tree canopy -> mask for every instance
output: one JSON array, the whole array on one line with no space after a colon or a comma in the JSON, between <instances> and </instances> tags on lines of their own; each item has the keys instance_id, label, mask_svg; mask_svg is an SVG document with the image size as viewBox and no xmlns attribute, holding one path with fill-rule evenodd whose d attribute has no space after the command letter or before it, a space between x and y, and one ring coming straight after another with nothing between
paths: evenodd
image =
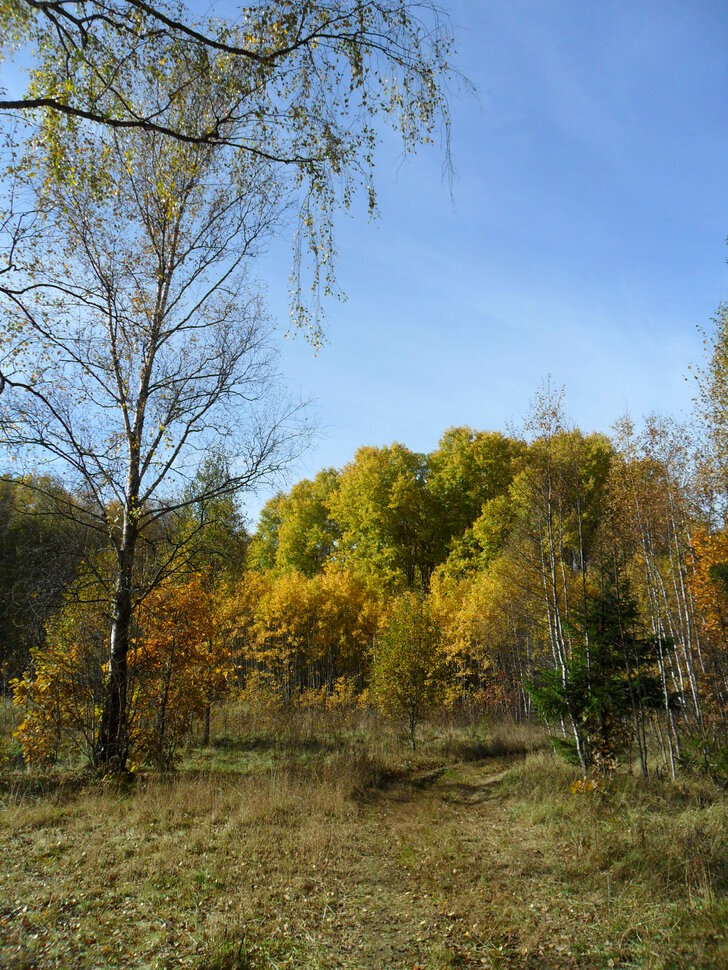
<instances>
[{"instance_id":1,"label":"tree canopy","mask_svg":"<svg viewBox=\"0 0 728 970\"><path fill-rule=\"evenodd\" d=\"M190 146L229 146L242 166L265 166L293 197L298 215L292 281L292 315L314 341L320 340L321 295L335 291L333 213L363 192L370 214L376 210L375 157L382 123L395 127L406 153L442 134L447 159L450 123L448 97L453 39L448 17L431 0L269 0L242 8L236 19L198 18L183 6L130 0L89 0L85 2L16 0L2 5L4 54L29 50L33 65L30 88L16 97L0 99L0 114L34 124L39 118L63 131L88 124L119 132L147 132ZM191 91L206 109L190 111ZM150 84L157 97L147 97Z\"/></svg>"}]
</instances>

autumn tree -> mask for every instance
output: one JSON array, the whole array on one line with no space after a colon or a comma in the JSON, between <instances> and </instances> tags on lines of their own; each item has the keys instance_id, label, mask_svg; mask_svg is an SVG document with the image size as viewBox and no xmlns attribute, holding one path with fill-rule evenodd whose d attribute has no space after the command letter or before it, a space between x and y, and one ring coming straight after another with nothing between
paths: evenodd
<instances>
[{"instance_id":1,"label":"autumn tree","mask_svg":"<svg viewBox=\"0 0 728 970\"><path fill-rule=\"evenodd\" d=\"M180 583L169 582L152 590L135 616L128 657L126 737L129 759L165 770L172 767L179 744L190 735L193 723L204 717L210 698L224 695L231 677L230 652L218 628L214 599L198 575ZM65 606L48 625L48 645L33 652L33 668L15 683L15 704L24 714L16 733L29 763L54 761L61 753L75 751L97 764L105 688L103 671L107 650L107 613L100 588L92 608L71 590Z\"/></svg>"},{"instance_id":2,"label":"autumn tree","mask_svg":"<svg viewBox=\"0 0 728 970\"><path fill-rule=\"evenodd\" d=\"M433 709L442 697L443 681L443 660L440 641L440 632L422 595L408 591L396 599L390 615L376 644L372 672L372 687L375 700L382 711L406 723L411 747L415 751L417 727L425 715Z\"/></svg>"},{"instance_id":3,"label":"autumn tree","mask_svg":"<svg viewBox=\"0 0 728 970\"><path fill-rule=\"evenodd\" d=\"M165 542L160 559L141 578L138 568L140 544L188 510L247 487L276 471L290 455L290 410L279 403L268 325L259 297L246 278L243 262L253 254L277 213L279 200L268 162L228 155L228 148L175 142L143 129L124 133L81 127L59 132L52 119L41 128L25 167L27 186L46 215L30 249L26 247L13 264L14 288L5 295L5 387L0 400L0 431L4 444L22 461L57 469L81 501L69 502L66 510L105 537L117 562L112 579L108 682L98 743L97 763L120 769L126 763L127 661L135 605L176 566L179 543ZM200 124L227 94L213 83L204 96L193 86L184 110ZM212 479L198 476L201 461L226 446L225 473ZM146 98L162 114L181 110L182 105L165 106L152 79L146 85ZM187 78L186 63L168 63L166 71Z\"/></svg>"},{"instance_id":4,"label":"autumn tree","mask_svg":"<svg viewBox=\"0 0 728 970\"><path fill-rule=\"evenodd\" d=\"M15 733L30 764L54 762L62 753L71 752L82 756L93 763L96 753L105 689L104 667L108 660L108 616L104 592L93 573L81 570L75 581L69 586L62 607L47 621L44 640L31 651L30 663L19 678L13 682L13 704L21 713L21 721Z\"/></svg>"},{"instance_id":5,"label":"autumn tree","mask_svg":"<svg viewBox=\"0 0 728 970\"><path fill-rule=\"evenodd\" d=\"M427 457L423 454L414 452L402 445L396 443L385 448L365 447L358 449L353 461L342 470L337 487L328 500L331 516L342 532L336 555L338 561L370 574L375 574L391 585L426 586L434 566L431 532L433 520L429 513L429 499L426 488L427 478Z\"/></svg>"},{"instance_id":6,"label":"autumn tree","mask_svg":"<svg viewBox=\"0 0 728 970\"><path fill-rule=\"evenodd\" d=\"M131 747L137 757L165 771L172 767L179 743L190 734L194 719L208 718L211 699L223 697L232 674L229 646L217 629L215 602L200 575L195 575L182 584L166 584L153 590L138 612L139 638L132 646L130 686L132 690L131 717Z\"/></svg>"},{"instance_id":7,"label":"autumn tree","mask_svg":"<svg viewBox=\"0 0 728 970\"><path fill-rule=\"evenodd\" d=\"M706 361L698 373L698 389L697 414L702 430L703 461L700 468L704 479L702 483L708 513L725 518L728 489L728 305L722 304L713 318L713 328L705 334Z\"/></svg>"},{"instance_id":8,"label":"autumn tree","mask_svg":"<svg viewBox=\"0 0 728 970\"><path fill-rule=\"evenodd\" d=\"M617 451L610 475L609 490L610 511L605 524L611 534L611 559L628 578L655 643L657 664L663 687L664 717L654 721L658 741L675 776L681 753L681 734L700 733L703 729L705 699L700 684L705 681L706 663L705 636L693 584L695 561L694 535L702 530L700 504L696 499L696 467L692 453L692 437L687 428L652 415L639 433L628 416L618 422L615 443ZM670 704L672 694L680 695L680 706Z\"/></svg>"},{"instance_id":9,"label":"autumn tree","mask_svg":"<svg viewBox=\"0 0 728 970\"><path fill-rule=\"evenodd\" d=\"M325 469L318 473L313 480L304 479L293 486L288 494L279 493L271 498L261 511L251 551L250 562L253 568L267 569L296 570L310 577L323 570L326 563L334 554L340 538L340 528L332 516L328 500L338 485L338 473L333 469Z\"/></svg>"},{"instance_id":10,"label":"autumn tree","mask_svg":"<svg viewBox=\"0 0 728 970\"><path fill-rule=\"evenodd\" d=\"M542 660L542 627L539 602L523 588L517 567L508 555L500 554L489 567L470 571L465 575L453 575L445 565L434 573L427 604L441 631L442 650L447 663L446 699L452 707L478 717L485 713L496 716L511 715L515 720L530 715L531 703L524 686L534 666Z\"/></svg>"},{"instance_id":11,"label":"autumn tree","mask_svg":"<svg viewBox=\"0 0 728 970\"><path fill-rule=\"evenodd\" d=\"M261 572L250 571L225 591L221 604L241 684L276 697L284 707L307 692L324 691L324 701L335 691L337 682L344 680L360 692L367 682L371 646L378 629L382 607L379 591L354 572L331 565L321 573L308 577L294 570Z\"/></svg>"},{"instance_id":12,"label":"autumn tree","mask_svg":"<svg viewBox=\"0 0 728 970\"><path fill-rule=\"evenodd\" d=\"M275 568L277 556L279 532L283 517L286 498L285 492L279 491L265 502L259 514L257 526L252 537L247 559L249 568L254 571L261 573Z\"/></svg>"},{"instance_id":13,"label":"autumn tree","mask_svg":"<svg viewBox=\"0 0 728 970\"><path fill-rule=\"evenodd\" d=\"M704 662L701 666L700 684L705 724L716 734L725 731L728 696L728 534L724 529L712 533L703 527L695 530L692 543L693 565L689 579L690 589L694 598L704 638Z\"/></svg>"},{"instance_id":14,"label":"autumn tree","mask_svg":"<svg viewBox=\"0 0 728 970\"><path fill-rule=\"evenodd\" d=\"M439 563L444 560L453 542L463 538L481 514L485 505L505 494L516 472L519 457L524 453L524 443L496 432L478 432L466 427L456 427L444 432L437 449L428 456L427 490L432 500L433 529L436 546L435 557Z\"/></svg>"},{"instance_id":15,"label":"autumn tree","mask_svg":"<svg viewBox=\"0 0 728 970\"><path fill-rule=\"evenodd\" d=\"M524 430L531 439L522 467L509 489L510 523L504 552L516 565L527 600L542 619L550 661L565 685L572 646L569 623L574 607L579 606L588 615L588 588L596 531L605 502L606 486L612 451L609 441L601 435L584 436L581 432L568 428L563 407L563 392L545 383L534 397ZM560 721L562 734L573 738L582 768L587 766L579 716L566 710ZM567 708L571 696L566 694Z\"/></svg>"},{"instance_id":16,"label":"autumn tree","mask_svg":"<svg viewBox=\"0 0 728 970\"><path fill-rule=\"evenodd\" d=\"M454 549L473 539L470 531L486 504L503 496L513 478L517 457L524 451L524 444L495 433L476 432L468 428L451 428L443 437L437 450L428 455L415 453L397 443L385 448L359 448L352 462L339 472L326 468L312 480L302 480L286 494L280 493L271 498L262 510L250 561L257 568L297 569L310 576L321 570L328 559L347 564L386 579L389 584L426 587L433 570Z\"/></svg>"}]
</instances>

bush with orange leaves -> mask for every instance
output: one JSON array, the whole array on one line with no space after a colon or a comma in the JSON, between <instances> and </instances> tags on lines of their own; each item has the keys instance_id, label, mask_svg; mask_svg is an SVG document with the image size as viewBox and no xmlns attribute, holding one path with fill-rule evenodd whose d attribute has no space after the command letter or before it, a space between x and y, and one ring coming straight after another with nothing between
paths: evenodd
<instances>
[{"instance_id":1,"label":"bush with orange leaves","mask_svg":"<svg viewBox=\"0 0 728 970\"><path fill-rule=\"evenodd\" d=\"M25 714L14 734L21 744L25 758L30 764L53 763L62 754L93 756L103 700L106 659L108 655L108 626L104 610L97 603L83 607L72 600L47 624L47 646L31 651L31 665L22 678L11 682L15 704Z\"/></svg>"},{"instance_id":2,"label":"bush with orange leaves","mask_svg":"<svg viewBox=\"0 0 728 970\"><path fill-rule=\"evenodd\" d=\"M141 635L132 654L131 682L133 686L130 708L130 735L133 757L165 770L170 768L180 742L190 735L195 719L203 717L207 706L225 693L231 672L230 655L225 642L216 635L214 603L200 576L195 576L184 585L159 587L145 600L137 614Z\"/></svg>"},{"instance_id":3,"label":"bush with orange leaves","mask_svg":"<svg viewBox=\"0 0 728 970\"><path fill-rule=\"evenodd\" d=\"M171 768L180 743L189 735L196 719L203 717L208 705L225 693L231 672L230 654L216 628L213 598L198 575L183 584L158 587L145 599L137 611L133 648L129 656L129 713L128 718L129 756L132 763L147 763L164 770ZM28 763L53 762L62 753L74 750L93 760L102 703L107 646L99 631L107 629L101 610L82 612L77 605L68 605L49 631L49 646L34 655L33 669L14 685L15 703L23 707L25 716L16 733Z\"/></svg>"}]
</instances>

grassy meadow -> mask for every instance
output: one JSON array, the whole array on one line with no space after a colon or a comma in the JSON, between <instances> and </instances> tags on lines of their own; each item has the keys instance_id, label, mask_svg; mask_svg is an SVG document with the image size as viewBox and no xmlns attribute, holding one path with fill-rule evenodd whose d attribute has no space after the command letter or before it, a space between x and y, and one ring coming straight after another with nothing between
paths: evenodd
<instances>
[{"instance_id":1,"label":"grassy meadow","mask_svg":"<svg viewBox=\"0 0 728 970\"><path fill-rule=\"evenodd\" d=\"M10 751L2 775L0 826L4 864L0 873L0 966L11 968L119 967L242 970L249 968L533 968L716 968L728 966L728 797L709 781L696 778L641 780L625 771L595 787L578 784L577 773L553 755L541 729L529 725L425 726L416 753L390 726L374 721L332 721L308 715L278 727L229 710L213 724L213 745L185 751L177 773L167 777L140 772L129 784L105 783L69 764L49 773L27 772Z\"/></svg>"}]
</instances>

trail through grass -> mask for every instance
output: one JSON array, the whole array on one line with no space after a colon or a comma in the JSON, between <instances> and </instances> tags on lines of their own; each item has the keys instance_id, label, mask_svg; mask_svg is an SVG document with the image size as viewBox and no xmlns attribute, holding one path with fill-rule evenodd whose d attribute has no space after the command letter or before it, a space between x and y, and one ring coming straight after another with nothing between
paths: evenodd
<instances>
[{"instance_id":1,"label":"trail through grass","mask_svg":"<svg viewBox=\"0 0 728 970\"><path fill-rule=\"evenodd\" d=\"M4 865L0 880L0 965L7 967L190 967L199 970L259 968L491 968L727 967L728 809L724 796L700 785L642 784L624 777L604 791L571 794L572 771L542 752L516 759L502 756L465 760L454 751L422 752L414 761L379 763L361 745L262 755L265 746L239 744L237 770L231 770L235 744L224 745L225 769L182 774L174 780L140 779L130 790L112 790L99 784L20 798L8 793L0 817Z\"/></svg>"}]
</instances>

